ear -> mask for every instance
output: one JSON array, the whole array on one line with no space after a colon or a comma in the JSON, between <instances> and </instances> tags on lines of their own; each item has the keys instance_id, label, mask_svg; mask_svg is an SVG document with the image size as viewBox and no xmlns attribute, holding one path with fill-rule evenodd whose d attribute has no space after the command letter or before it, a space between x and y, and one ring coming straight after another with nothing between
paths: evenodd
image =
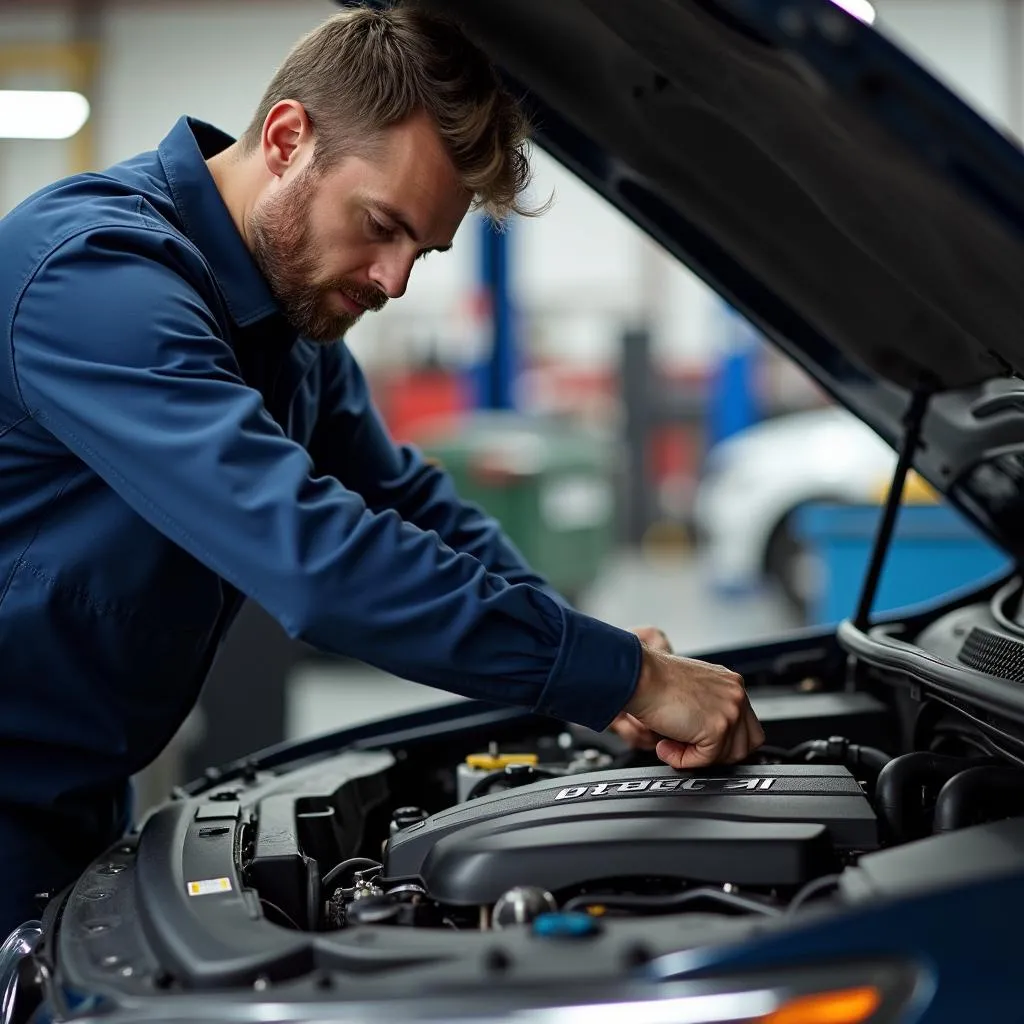
<instances>
[{"instance_id":1,"label":"ear","mask_svg":"<svg viewBox=\"0 0 1024 1024\"><path fill-rule=\"evenodd\" d=\"M262 151L267 168L273 176L282 177L288 169L299 167L312 151L313 139L312 125L302 104L293 100L282 100L273 106L265 120L261 137Z\"/></svg>"}]
</instances>

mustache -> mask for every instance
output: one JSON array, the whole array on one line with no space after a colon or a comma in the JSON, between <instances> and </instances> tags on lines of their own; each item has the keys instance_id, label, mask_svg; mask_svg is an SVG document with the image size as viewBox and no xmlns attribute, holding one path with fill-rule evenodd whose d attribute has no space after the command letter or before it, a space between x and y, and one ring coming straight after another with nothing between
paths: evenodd
<instances>
[{"instance_id":1,"label":"mustache","mask_svg":"<svg viewBox=\"0 0 1024 1024\"><path fill-rule=\"evenodd\" d=\"M363 286L350 281L343 281L334 286L349 298L363 306L369 311L376 312L381 310L388 301L388 296L379 289L371 286Z\"/></svg>"}]
</instances>

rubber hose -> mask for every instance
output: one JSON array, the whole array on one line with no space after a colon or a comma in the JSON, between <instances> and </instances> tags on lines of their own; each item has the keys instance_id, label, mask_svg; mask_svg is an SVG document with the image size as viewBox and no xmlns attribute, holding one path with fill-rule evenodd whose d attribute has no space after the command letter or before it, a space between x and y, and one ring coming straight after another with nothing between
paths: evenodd
<instances>
[{"instance_id":1,"label":"rubber hose","mask_svg":"<svg viewBox=\"0 0 1024 1024\"><path fill-rule=\"evenodd\" d=\"M995 765L967 768L948 780L941 789L936 802L933 831L939 833L952 831L971 824L1024 813L1024 773L1021 769Z\"/></svg>"},{"instance_id":2,"label":"rubber hose","mask_svg":"<svg viewBox=\"0 0 1024 1024\"><path fill-rule=\"evenodd\" d=\"M880 771L875 788L875 809L884 824L887 836L891 841L900 842L927 834L927 825L922 821L924 810L919 798L920 788L927 783L944 783L972 764L965 759L927 752L913 752L892 759Z\"/></svg>"},{"instance_id":3,"label":"rubber hose","mask_svg":"<svg viewBox=\"0 0 1024 1024\"><path fill-rule=\"evenodd\" d=\"M780 916L782 912L779 908L742 894L728 892L712 887L700 887L677 894L663 895L598 894L577 896L567 901L561 909L565 912L580 910L593 905L642 913L648 911L669 913L674 910L687 908L690 903L705 901L752 913L768 916Z\"/></svg>"},{"instance_id":4,"label":"rubber hose","mask_svg":"<svg viewBox=\"0 0 1024 1024\"><path fill-rule=\"evenodd\" d=\"M880 749L868 746L851 744L849 751L855 762L855 767L864 768L871 772L872 777L877 777L887 764L892 760L892 756Z\"/></svg>"},{"instance_id":5,"label":"rubber hose","mask_svg":"<svg viewBox=\"0 0 1024 1024\"><path fill-rule=\"evenodd\" d=\"M842 737L833 737L827 740L811 740L800 744L789 752L789 756L796 761L809 755L814 759L841 763L852 770L863 770L869 772L873 780L892 758L889 754L876 748L854 744Z\"/></svg>"},{"instance_id":6,"label":"rubber hose","mask_svg":"<svg viewBox=\"0 0 1024 1024\"><path fill-rule=\"evenodd\" d=\"M363 857L352 857L343 861L329 870L324 876L321 883L322 888L326 889L338 880L341 875L349 871L378 869L382 867L381 863L372 859Z\"/></svg>"},{"instance_id":7,"label":"rubber hose","mask_svg":"<svg viewBox=\"0 0 1024 1024\"><path fill-rule=\"evenodd\" d=\"M510 775L506 768L494 770L476 780L466 795L466 802L488 794L495 784L500 781L511 782L512 786L506 788L512 788L535 781L556 778L557 774L528 764L529 771L523 773L522 778L515 775Z\"/></svg>"}]
</instances>

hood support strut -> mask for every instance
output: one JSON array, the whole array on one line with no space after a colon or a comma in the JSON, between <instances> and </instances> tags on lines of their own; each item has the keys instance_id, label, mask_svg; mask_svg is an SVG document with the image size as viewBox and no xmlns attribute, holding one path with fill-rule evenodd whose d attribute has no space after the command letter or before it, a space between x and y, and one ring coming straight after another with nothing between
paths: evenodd
<instances>
[{"instance_id":1,"label":"hood support strut","mask_svg":"<svg viewBox=\"0 0 1024 1024\"><path fill-rule=\"evenodd\" d=\"M870 625L870 616L903 495L907 475L920 441L921 429L931 395L930 390L922 390L914 393L904 420L905 432L896 467L876 537L854 620L855 627L862 632L866 632Z\"/></svg>"}]
</instances>

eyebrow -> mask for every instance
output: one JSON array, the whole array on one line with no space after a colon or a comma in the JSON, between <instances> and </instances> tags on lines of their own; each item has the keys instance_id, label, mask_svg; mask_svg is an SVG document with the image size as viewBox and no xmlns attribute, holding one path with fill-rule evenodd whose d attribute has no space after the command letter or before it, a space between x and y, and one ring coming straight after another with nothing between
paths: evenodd
<instances>
[{"instance_id":1,"label":"eyebrow","mask_svg":"<svg viewBox=\"0 0 1024 1024\"><path fill-rule=\"evenodd\" d=\"M402 213L388 203L375 199L372 204L384 215L395 222L402 231L417 245L421 245L421 240ZM422 251L426 252L448 252L453 246L449 245L429 247Z\"/></svg>"}]
</instances>

